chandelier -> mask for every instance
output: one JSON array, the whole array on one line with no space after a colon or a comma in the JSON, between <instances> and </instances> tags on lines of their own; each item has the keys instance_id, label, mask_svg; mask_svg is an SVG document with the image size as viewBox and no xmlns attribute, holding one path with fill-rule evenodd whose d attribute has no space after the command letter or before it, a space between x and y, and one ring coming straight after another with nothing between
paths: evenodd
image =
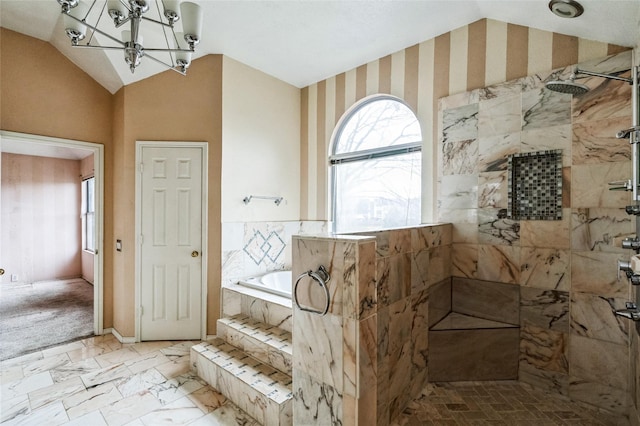
<instances>
[{"instance_id":1,"label":"chandelier","mask_svg":"<svg viewBox=\"0 0 640 426\"><path fill-rule=\"evenodd\" d=\"M93 0L91 4L78 0L57 0L62 9L66 33L71 40L72 46L108 50L123 50L124 58L133 74L144 56L185 76L191 61L191 56L200 40L202 25L202 14L199 4L177 0L109 0L103 1ZM144 47L143 42L143 31L148 36L147 27L161 31L164 41L160 47ZM121 39L108 32L103 21L112 22L116 29L128 24L128 29L121 32ZM98 45L95 38L96 33L107 39L114 45ZM167 52L169 60L162 60L155 56L155 52ZM154 7L159 19L144 15ZM182 31L175 31L178 20L182 25ZM87 29L91 30L87 43L81 43L87 36ZM94 24L90 23L88 18L97 16ZM103 25L103 30L97 27ZM159 37L154 32L153 37Z\"/></svg>"}]
</instances>

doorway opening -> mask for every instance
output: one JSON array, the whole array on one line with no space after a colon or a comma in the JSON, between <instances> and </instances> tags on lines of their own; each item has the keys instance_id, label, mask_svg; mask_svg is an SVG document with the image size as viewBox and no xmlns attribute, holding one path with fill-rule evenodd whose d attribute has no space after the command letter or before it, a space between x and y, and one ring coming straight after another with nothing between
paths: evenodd
<instances>
[{"instance_id":1,"label":"doorway opening","mask_svg":"<svg viewBox=\"0 0 640 426\"><path fill-rule=\"evenodd\" d=\"M98 335L103 334L103 229L104 147L99 144L14 132L0 131L0 169L3 179L0 195L0 261L4 274L0 274L0 311L5 308L25 317L15 317L13 327L26 343L24 353L83 337L88 333ZM86 209L88 198L83 199L83 187L88 179L92 180L91 193L93 204L92 212ZM45 335L50 334L52 341L44 339L38 348L32 337L36 333ZM30 316L25 314L30 311L43 313L48 312L48 316ZM68 325L66 332L60 332L59 321ZM33 321L38 321L37 328L28 329ZM49 333L39 333L48 327L54 327ZM20 321L24 322L25 330L19 330Z\"/></svg>"}]
</instances>

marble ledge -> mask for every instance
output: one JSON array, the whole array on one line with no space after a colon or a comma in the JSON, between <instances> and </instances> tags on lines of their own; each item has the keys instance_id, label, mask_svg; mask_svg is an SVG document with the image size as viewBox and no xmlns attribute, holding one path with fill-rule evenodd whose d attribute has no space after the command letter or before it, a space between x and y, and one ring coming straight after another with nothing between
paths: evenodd
<instances>
[{"instance_id":1,"label":"marble ledge","mask_svg":"<svg viewBox=\"0 0 640 426\"><path fill-rule=\"evenodd\" d=\"M303 240L309 240L309 239L321 241L341 241L362 243L376 240L375 236L369 234L406 230L418 229L448 225L450 222L438 222L436 223L423 224L412 226L362 231L355 232L351 234L347 233L337 233L315 234L293 235L292 239ZM370 235L359 235L366 232Z\"/></svg>"}]
</instances>

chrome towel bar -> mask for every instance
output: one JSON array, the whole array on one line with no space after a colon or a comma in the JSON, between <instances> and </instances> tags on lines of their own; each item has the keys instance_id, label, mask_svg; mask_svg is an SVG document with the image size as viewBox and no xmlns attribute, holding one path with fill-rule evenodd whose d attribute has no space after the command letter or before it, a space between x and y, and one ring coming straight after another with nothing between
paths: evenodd
<instances>
[{"instance_id":1,"label":"chrome towel bar","mask_svg":"<svg viewBox=\"0 0 640 426\"><path fill-rule=\"evenodd\" d=\"M330 280L330 276L325 267L321 265L318 270L319 271L314 272L310 270L298 276L293 289L294 302L300 310L321 315L323 316L327 314L330 306L330 295L327 284ZM298 300L297 292L298 286L301 281L304 277L309 277L321 286L325 292L326 300L325 306L323 310L319 310L308 307L301 306Z\"/></svg>"},{"instance_id":2,"label":"chrome towel bar","mask_svg":"<svg viewBox=\"0 0 640 426\"><path fill-rule=\"evenodd\" d=\"M252 199L272 200L278 206L280 205L283 200L283 197L266 196L262 196L250 195L243 198L244 205L245 204L249 204Z\"/></svg>"}]
</instances>

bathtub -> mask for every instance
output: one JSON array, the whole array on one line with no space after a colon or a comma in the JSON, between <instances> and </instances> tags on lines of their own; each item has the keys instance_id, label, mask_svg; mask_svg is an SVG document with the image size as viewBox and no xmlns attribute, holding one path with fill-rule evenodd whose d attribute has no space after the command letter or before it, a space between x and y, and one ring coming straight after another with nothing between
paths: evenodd
<instances>
[{"instance_id":1,"label":"bathtub","mask_svg":"<svg viewBox=\"0 0 640 426\"><path fill-rule=\"evenodd\" d=\"M292 280L291 271L288 270L284 271L274 271L258 277L252 277L238 281L240 285L260 290L291 299L292 285Z\"/></svg>"}]
</instances>

